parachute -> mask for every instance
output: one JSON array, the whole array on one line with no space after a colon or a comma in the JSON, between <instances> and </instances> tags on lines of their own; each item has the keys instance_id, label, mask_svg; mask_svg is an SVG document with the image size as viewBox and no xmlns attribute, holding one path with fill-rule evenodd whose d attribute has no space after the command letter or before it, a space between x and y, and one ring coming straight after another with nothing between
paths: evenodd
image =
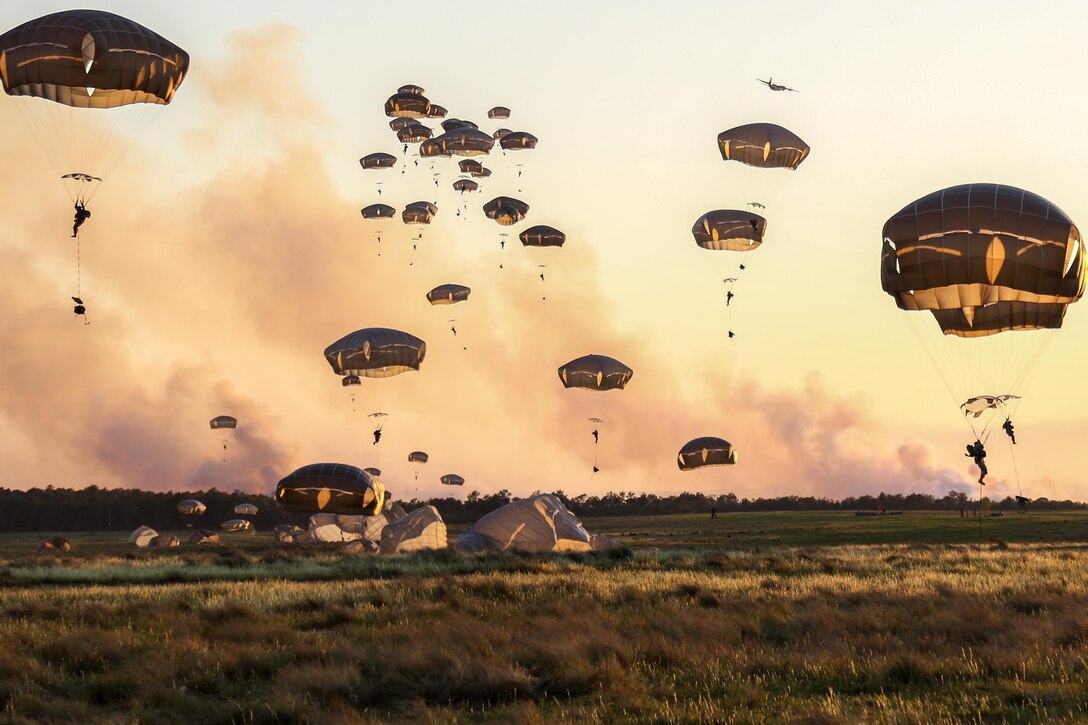
<instances>
[{"instance_id":1,"label":"parachute","mask_svg":"<svg viewBox=\"0 0 1088 725\"><path fill-rule=\"evenodd\" d=\"M405 144L420 143L432 138L433 131L428 127L418 123L404 125L396 132L398 140Z\"/></svg>"},{"instance_id":2,"label":"parachute","mask_svg":"<svg viewBox=\"0 0 1088 725\"><path fill-rule=\"evenodd\" d=\"M434 139L446 155L451 155L467 157L489 154L495 142L489 134L474 128L465 127L452 130L442 134Z\"/></svg>"},{"instance_id":3,"label":"parachute","mask_svg":"<svg viewBox=\"0 0 1088 725\"><path fill-rule=\"evenodd\" d=\"M1079 230L1067 215L1043 197L1015 187L990 183L960 185L933 192L905 206L884 224L881 259L881 284L907 318L977 440L985 443L998 420L1008 420L1018 406L1031 375L1047 345L1060 328L1067 306L1082 297L1088 277L1088 262Z\"/></svg>"},{"instance_id":4,"label":"parachute","mask_svg":"<svg viewBox=\"0 0 1088 725\"><path fill-rule=\"evenodd\" d=\"M417 509L403 517L390 523L381 530L380 541L380 554L385 555L432 549L448 548L447 531L446 526L436 508L428 505Z\"/></svg>"},{"instance_id":5,"label":"parachute","mask_svg":"<svg viewBox=\"0 0 1088 725\"><path fill-rule=\"evenodd\" d=\"M385 104L385 112L388 117L419 118L428 117L431 110L431 105L426 97L420 92L399 92L389 97Z\"/></svg>"},{"instance_id":6,"label":"parachute","mask_svg":"<svg viewBox=\"0 0 1088 725\"><path fill-rule=\"evenodd\" d=\"M490 109L487 113L489 119L508 119L511 113L510 109L502 106L497 106Z\"/></svg>"},{"instance_id":7,"label":"parachute","mask_svg":"<svg viewBox=\"0 0 1088 725\"><path fill-rule=\"evenodd\" d=\"M502 136L499 141L501 148L505 151L526 150L535 148L539 140L530 133L522 131L515 131Z\"/></svg>"},{"instance_id":8,"label":"parachute","mask_svg":"<svg viewBox=\"0 0 1088 725\"><path fill-rule=\"evenodd\" d=\"M438 105L431 105L429 113L427 115L428 118L435 119L445 118L448 114L448 110L443 107Z\"/></svg>"},{"instance_id":9,"label":"parachute","mask_svg":"<svg viewBox=\"0 0 1088 725\"><path fill-rule=\"evenodd\" d=\"M423 225L430 224L433 218L438 212L438 208L435 204L425 201L417 201L407 205L402 213L402 219L405 224L412 225Z\"/></svg>"},{"instance_id":10,"label":"parachute","mask_svg":"<svg viewBox=\"0 0 1088 725\"><path fill-rule=\"evenodd\" d=\"M429 458L428 454L422 451L412 451L408 456L408 461L414 463L419 463L424 464L428 462Z\"/></svg>"},{"instance_id":11,"label":"parachute","mask_svg":"<svg viewBox=\"0 0 1088 725\"><path fill-rule=\"evenodd\" d=\"M453 189L462 193L476 191L479 187L478 183L470 179L458 179L452 185Z\"/></svg>"},{"instance_id":12,"label":"parachute","mask_svg":"<svg viewBox=\"0 0 1088 725\"><path fill-rule=\"evenodd\" d=\"M780 126L769 123L753 123L729 129L720 133L717 138L720 151L723 159L761 168L783 168L794 170L807 158L811 148L794 133Z\"/></svg>"},{"instance_id":13,"label":"parachute","mask_svg":"<svg viewBox=\"0 0 1088 725\"><path fill-rule=\"evenodd\" d=\"M251 503L241 503L234 506L233 510L236 515L253 516L258 513L258 507Z\"/></svg>"},{"instance_id":14,"label":"parachute","mask_svg":"<svg viewBox=\"0 0 1088 725\"><path fill-rule=\"evenodd\" d=\"M458 162L460 172L475 177L482 176L483 167L481 163L474 159L463 159Z\"/></svg>"},{"instance_id":15,"label":"parachute","mask_svg":"<svg viewBox=\"0 0 1088 725\"><path fill-rule=\"evenodd\" d=\"M444 131L448 132L463 129L478 129L478 125L470 121L455 118L451 118L442 121L440 125ZM488 136L489 140L492 137Z\"/></svg>"},{"instance_id":16,"label":"parachute","mask_svg":"<svg viewBox=\"0 0 1088 725\"><path fill-rule=\"evenodd\" d=\"M471 291L469 287L452 283L438 286L432 289L426 296L431 305L446 305L453 304L467 300Z\"/></svg>"},{"instance_id":17,"label":"parachute","mask_svg":"<svg viewBox=\"0 0 1088 725\"><path fill-rule=\"evenodd\" d=\"M495 220L500 226L510 226L524 219L529 210L529 205L517 199L511 197L499 196L483 205L483 209L487 218Z\"/></svg>"},{"instance_id":18,"label":"parachute","mask_svg":"<svg viewBox=\"0 0 1088 725\"><path fill-rule=\"evenodd\" d=\"M757 248L762 242L766 229L766 220L761 216L750 212L731 210L715 210L702 215L695 223L692 229L692 234L697 245L705 249L717 251L735 251L746 252Z\"/></svg>"},{"instance_id":19,"label":"parachute","mask_svg":"<svg viewBox=\"0 0 1088 725\"><path fill-rule=\"evenodd\" d=\"M378 203L369 205L361 209L362 218L369 220L389 218L393 218L396 214L396 208L385 204Z\"/></svg>"},{"instance_id":20,"label":"parachute","mask_svg":"<svg viewBox=\"0 0 1088 725\"><path fill-rule=\"evenodd\" d=\"M421 143L419 150L419 154L421 158L450 158L452 153L447 151L439 137L437 138L431 138Z\"/></svg>"},{"instance_id":21,"label":"parachute","mask_svg":"<svg viewBox=\"0 0 1088 725\"><path fill-rule=\"evenodd\" d=\"M383 472L379 469L374 467L368 467L363 470L372 477L376 479L380 478Z\"/></svg>"},{"instance_id":22,"label":"parachute","mask_svg":"<svg viewBox=\"0 0 1088 725\"><path fill-rule=\"evenodd\" d=\"M481 518L461 535L455 545L457 550L467 553L494 551L516 551L536 553L606 550L620 548L620 544L609 538L588 532L580 520L554 494L538 494L503 506Z\"/></svg>"},{"instance_id":23,"label":"parachute","mask_svg":"<svg viewBox=\"0 0 1088 725\"><path fill-rule=\"evenodd\" d=\"M214 430L218 429L231 430L237 428L237 419L232 416L222 415L214 418L209 422L210 428ZM222 460L226 462L226 455L229 439L225 433L222 440L223 454Z\"/></svg>"},{"instance_id":24,"label":"parachute","mask_svg":"<svg viewBox=\"0 0 1088 725\"><path fill-rule=\"evenodd\" d=\"M356 375L366 378L386 378L419 369L426 354L426 343L410 334L401 331L385 328L365 328L349 334L327 347L323 353L336 375Z\"/></svg>"},{"instance_id":25,"label":"parachute","mask_svg":"<svg viewBox=\"0 0 1088 725\"><path fill-rule=\"evenodd\" d=\"M538 225L529 228L521 232L519 238L523 246L540 247L562 247L565 242L565 234L561 231L550 226L544 225Z\"/></svg>"},{"instance_id":26,"label":"parachute","mask_svg":"<svg viewBox=\"0 0 1088 725\"><path fill-rule=\"evenodd\" d=\"M187 499L179 502L176 507L178 512L185 516L198 516L202 514L206 511L206 505L197 500L191 499Z\"/></svg>"},{"instance_id":27,"label":"parachute","mask_svg":"<svg viewBox=\"0 0 1088 725\"><path fill-rule=\"evenodd\" d=\"M252 529L253 525L251 521L243 519L232 519L221 523L221 528L226 531L235 532L244 531L248 531Z\"/></svg>"},{"instance_id":28,"label":"parachute","mask_svg":"<svg viewBox=\"0 0 1088 725\"><path fill-rule=\"evenodd\" d=\"M497 141L501 141L502 138L512 133L511 129L503 128L499 128L491 135Z\"/></svg>"},{"instance_id":29,"label":"parachute","mask_svg":"<svg viewBox=\"0 0 1088 725\"><path fill-rule=\"evenodd\" d=\"M399 87L397 93L408 94L423 95L426 91L421 87L414 84L407 84Z\"/></svg>"},{"instance_id":30,"label":"parachute","mask_svg":"<svg viewBox=\"0 0 1088 725\"><path fill-rule=\"evenodd\" d=\"M318 463L301 467L278 482L274 499L279 510L287 512L312 513L325 513L372 516L381 513L384 504L385 488L364 471L351 465L332 463Z\"/></svg>"},{"instance_id":31,"label":"parachute","mask_svg":"<svg viewBox=\"0 0 1088 725\"><path fill-rule=\"evenodd\" d=\"M614 358L601 355L591 354L573 360L558 368L558 375L565 388L578 388L593 391L623 390L633 375L633 370Z\"/></svg>"},{"instance_id":32,"label":"parachute","mask_svg":"<svg viewBox=\"0 0 1088 725\"><path fill-rule=\"evenodd\" d=\"M398 132L404 127L413 125L418 126L422 126L422 124L417 120L413 118L401 117L397 117L389 120L389 126L394 132Z\"/></svg>"},{"instance_id":33,"label":"parachute","mask_svg":"<svg viewBox=\"0 0 1088 725\"><path fill-rule=\"evenodd\" d=\"M366 170L377 169L386 169L393 168L396 163L396 157L390 154L382 152L367 154L359 160L361 167Z\"/></svg>"},{"instance_id":34,"label":"parachute","mask_svg":"<svg viewBox=\"0 0 1088 725\"><path fill-rule=\"evenodd\" d=\"M730 443L720 438L714 437L701 437L688 442L679 450L677 462L681 472L706 467L736 464L736 451Z\"/></svg>"},{"instance_id":35,"label":"parachute","mask_svg":"<svg viewBox=\"0 0 1088 725\"><path fill-rule=\"evenodd\" d=\"M450 473L441 476L440 480L443 485L452 486L463 486L465 479L459 475Z\"/></svg>"}]
</instances>

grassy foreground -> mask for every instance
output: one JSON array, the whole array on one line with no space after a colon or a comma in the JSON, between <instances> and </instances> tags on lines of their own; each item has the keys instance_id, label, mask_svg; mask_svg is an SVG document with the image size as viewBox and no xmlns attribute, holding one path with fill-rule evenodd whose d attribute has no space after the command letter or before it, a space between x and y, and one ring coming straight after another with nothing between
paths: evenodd
<instances>
[{"instance_id":1,"label":"grassy foreground","mask_svg":"<svg viewBox=\"0 0 1088 725\"><path fill-rule=\"evenodd\" d=\"M982 522L991 535L979 543L977 524L946 515L911 515L874 521L836 514L754 514L719 518L673 517L589 521L589 528L615 535L633 547L631 556L463 557L450 552L385 558L344 557L332 548L280 549L261 536L235 538L218 548L139 552L117 545L117 535L81 537L71 555L47 557L25 552L30 537L0 537L0 703L9 722L552 722L797 722L1082 721L1088 718L1088 543L1088 517L1038 514ZM870 540L895 542L864 546L851 543L860 528ZM959 543L963 528L972 530L974 543Z\"/></svg>"}]
</instances>

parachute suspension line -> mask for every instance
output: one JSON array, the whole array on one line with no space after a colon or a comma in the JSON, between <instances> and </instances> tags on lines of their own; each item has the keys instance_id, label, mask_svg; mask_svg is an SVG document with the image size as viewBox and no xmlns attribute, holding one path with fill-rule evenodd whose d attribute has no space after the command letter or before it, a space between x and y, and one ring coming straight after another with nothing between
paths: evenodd
<instances>
[{"instance_id":1,"label":"parachute suspension line","mask_svg":"<svg viewBox=\"0 0 1088 725\"><path fill-rule=\"evenodd\" d=\"M1008 441L1010 452L1010 456L1013 464L1015 480L1016 479L1018 494L1023 498L1023 494L1017 465L1014 445L1010 437Z\"/></svg>"},{"instance_id":2,"label":"parachute suspension line","mask_svg":"<svg viewBox=\"0 0 1088 725\"><path fill-rule=\"evenodd\" d=\"M77 297L82 297L81 288L81 251L80 240L77 234L76 240L77 252Z\"/></svg>"}]
</instances>

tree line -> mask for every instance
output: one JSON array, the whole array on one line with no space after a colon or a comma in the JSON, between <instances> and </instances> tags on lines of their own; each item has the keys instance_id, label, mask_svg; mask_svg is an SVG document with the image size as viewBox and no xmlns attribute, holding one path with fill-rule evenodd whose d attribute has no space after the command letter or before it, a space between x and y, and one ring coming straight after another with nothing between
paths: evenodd
<instances>
[{"instance_id":1,"label":"tree line","mask_svg":"<svg viewBox=\"0 0 1088 725\"><path fill-rule=\"evenodd\" d=\"M137 489L111 489L91 486L81 489L47 487L22 490L0 488L0 531L74 531L133 530L142 524L162 529L217 528L221 522L235 518L234 506L243 502L256 504L260 512L250 519L256 528L266 530L285 521L271 496L233 491L154 492ZM631 492L611 492L597 496L585 494L570 496L561 490L554 493L579 517L599 517L707 513L713 508L722 514L753 511L972 511L979 503L962 492L951 492L942 497L918 493L865 495L837 499L809 496L788 496L765 498L739 498L732 493L716 496L687 492L669 496ZM427 504L435 506L447 523L467 524L516 499L508 490L488 494L472 491L463 498L448 497L399 501L407 511ZM1088 503L1041 498L1029 502L1029 509L1072 510L1088 509ZM207 512L197 517L184 516L176 510L177 502L192 497L206 504ZM1018 503L1009 496L1002 500L982 499L982 509L1014 511Z\"/></svg>"}]
</instances>

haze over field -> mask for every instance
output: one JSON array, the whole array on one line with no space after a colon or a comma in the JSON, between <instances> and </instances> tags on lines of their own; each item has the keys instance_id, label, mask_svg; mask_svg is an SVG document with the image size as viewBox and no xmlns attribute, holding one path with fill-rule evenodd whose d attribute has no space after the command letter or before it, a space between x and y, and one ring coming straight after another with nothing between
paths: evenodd
<instances>
[{"instance_id":1,"label":"haze over field","mask_svg":"<svg viewBox=\"0 0 1088 725\"><path fill-rule=\"evenodd\" d=\"M765 3L741 8L698 2L605 6L553 2L524 15L506 3L480 3L470 30L459 6L428 1L410 14L399 8L193 2L185 7L108 1L99 6L155 29L191 53L191 71L173 102L124 143L129 150L92 201L93 217L81 231L82 292L92 325L84 327L66 302L76 286L70 201L11 98L0 98L0 125L10 136L0 150L0 284L2 486L130 486L160 490L210 487L268 492L285 473L322 459L382 468L391 491L401 497L438 495L440 475L454 470L479 491L696 490L752 497L969 489L975 479L962 453L970 433L895 303L881 290L877 267L883 221L917 197L953 184L992 181L1035 191L1088 225L1083 180L1088 152L1080 142L1087 60L1074 53L1088 8L1054 3L1030 12L1011 4L923 5L906 15L893 3ZM379 257L374 228L358 216L362 205L435 199L431 174L391 174L380 198L357 158L373 151L401 152L381 109L386 97L409 81L423 86L432 100L486 128L485 110L501 103L514 111L507 127L534 132L541 144L525 156L522 194L512 158L496 156L483 193L469 195L466 221L444 171L437 216L413 258L405 227L387 223ZM748 192L714 147L718 131L757 120L792 128L813 147L803 167L776 182L765 243L751 255L731 313L737 340L729 343L719 260L692 243L690 226L705 210L742 207ZM1073 304L1017 412L1017 468L1025 496L1083 499L1076 443L1088 427L1081 363L1088 349L1085 313ZM320 353L351 330L372 326L406 329L429 343L422 371L360 385L356 411ZM501 192L529 202L528 224L553 224L568 233L562 250L526 250L511 237L499 268L498 228L478 206ZM636 371L626 390L598 395L562 389L555 368L588 352L616 356ZM676 450L702 434L726 437L739 450L739 465L693 475L677 471ZM1004 441L992 447L988 496L1019 492ZM67 7L50 2L13 2L0 9L0 29ZM454 308L429 306L424 293L448 281L472 286L472 299ZM225 412L240 419L225 463L208 419ZM432 455L415 489L406 455L418 448ZM592 478L591 415L603 418L597 476ZM369 411L389 412L380 448L371 445ZM773 93L754 79L772 76L800 93Z\"/></svg>"}]
</instances>

